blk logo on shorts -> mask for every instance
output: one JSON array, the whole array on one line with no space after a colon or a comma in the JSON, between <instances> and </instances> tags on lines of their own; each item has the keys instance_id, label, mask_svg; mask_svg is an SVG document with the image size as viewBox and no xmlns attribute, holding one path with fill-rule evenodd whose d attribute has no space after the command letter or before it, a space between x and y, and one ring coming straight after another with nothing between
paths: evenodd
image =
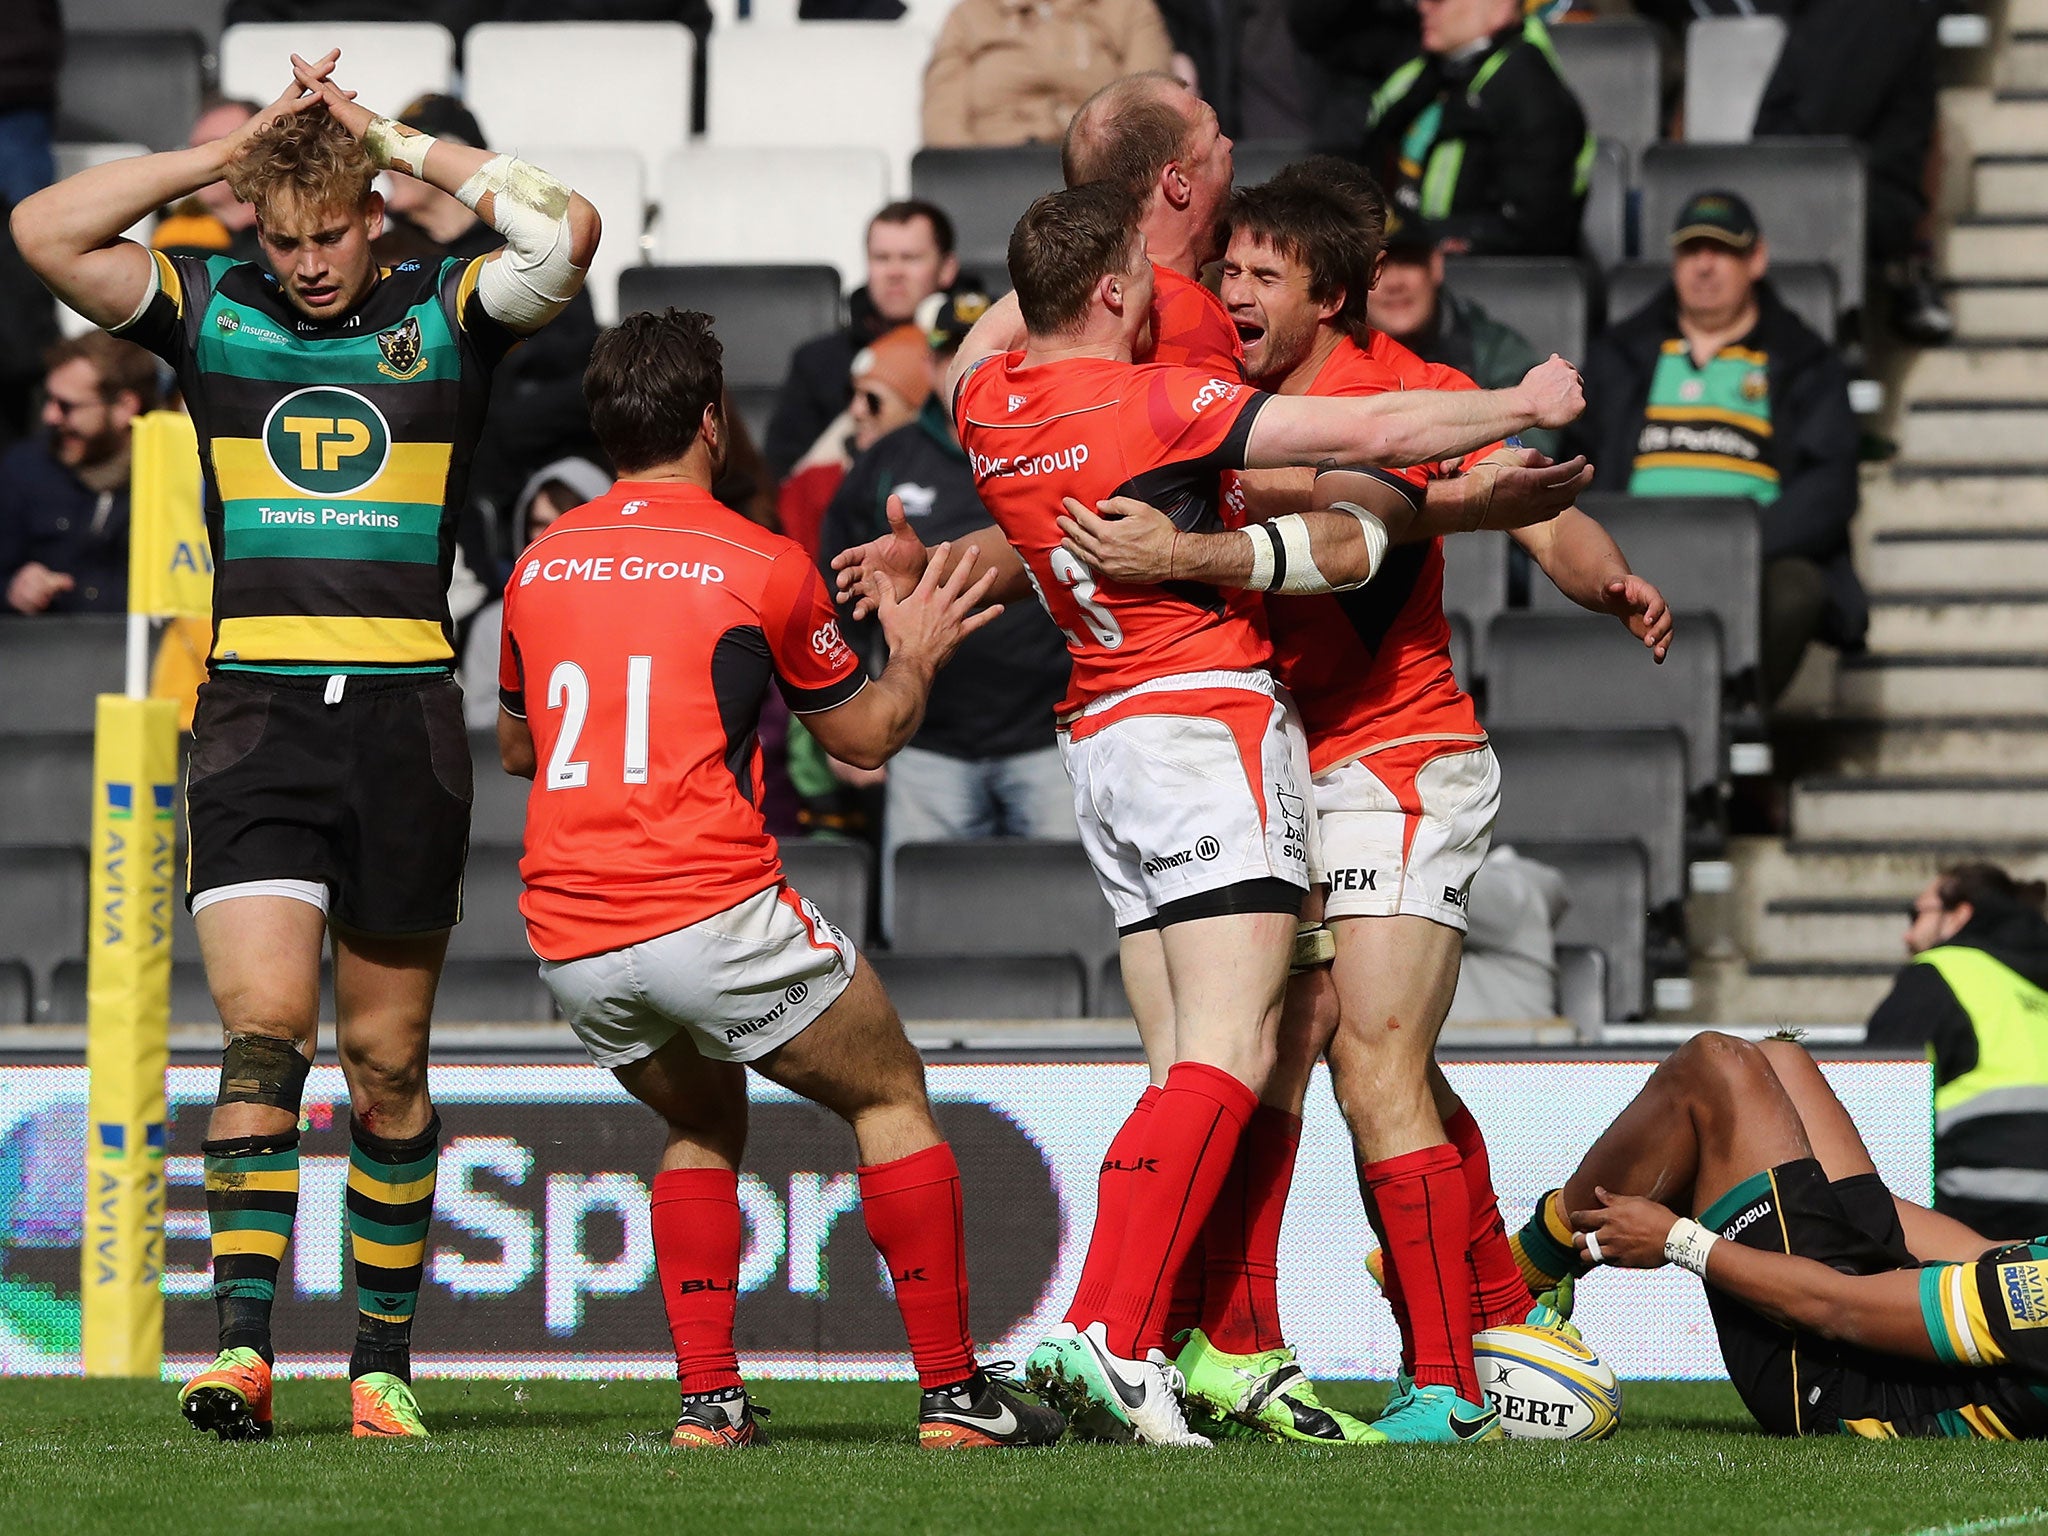
<instances>
[{"instance_id":1,"label":"blk logo on shorts","mask_svg":"<svg viewBox=\"0 0 2048 1536\"><path fill-rule=\"evenodd\" d=\"M1443 901L1448 905L1462 910L1467 907L1469 898L1469 891L1457 887L1445 886L1443 894Z\"/></svg>"}]
</instances>

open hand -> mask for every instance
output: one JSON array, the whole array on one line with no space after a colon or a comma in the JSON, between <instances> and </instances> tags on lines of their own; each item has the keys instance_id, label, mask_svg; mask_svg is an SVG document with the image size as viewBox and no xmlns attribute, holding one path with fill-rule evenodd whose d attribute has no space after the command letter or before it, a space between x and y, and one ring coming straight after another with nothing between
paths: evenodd
<instances>
[{"instance_id":1,"label":"open hand","mask_svg":"<svg viewBox=\"0 0 2048 1536\"><path fill-rule=\"evenodd\" d=\"M339 58L339 50L333 50L318 64L310 64L296 54L292 55L295 79L300 87L313 94L339 124L354 137L362 139L377 115L355 101L355 92L342 90L328 77Z\"/></svg>"},{"instance_id":2,"label":"open hand","mask_svg":"<svg viewBox=\"0 0 2048 1536\"><path fill-rule=\"evenodd\" d=\"M324 82L340 58L340 51L335 48L310 65L293 55L294 81L271 103L256 113L227 138L237 155L256 135L283 120L324 104L316 85Z\"/></svg>"},{"instance_id":3,"label":"open hand","mask_svg":"<svg viewBox=\"0 0 2048 1536\"><path fill-rule=\"evenodd\" d=\"M1602 593L1603 605L1650 649L1657 663L1661 664L1666 657L1674 626L1673 616L1657 588L1639 575L1631 575L1608 582Z\"/></svg>"},{"instance_id":4,"label":"open hand","mask_svg":"<svg viewBox=\"0 0 2048 1536\"><path fill-rule=\"evenodd\" d=\"M893 660L902 657L920 660L934 670L943 665L965 637L986 625L1002 612L1002 604L981 607L997 575L992 569L974 577L979 552L972 544L962 547L958 559L950 559L952 546L944 543L934 550L920 580L907 597L899 598L892 580L880 571L873 577L870 595Z\"/></svg>"},{"instance_id":5,"label":"open hand","mask_svg":"<svg viewBox=\"0 0 2048 1536\"><path fill-rule=\"evenodd\" d=\"M1678 1218L1669 1208L1647 1197L1612 1194L1596 1186L1597 1208L1570 1213L1578 1251L1589 1258L1595 1257L1589 1236L1597 1242L1598 1262L1622 1268L1657 1268L1667 1263L1663 1248Z\"/></svg>"},{"instance_id":6,"label":"open hand","mask_svg":"<svg viewBox=\"0 0 2048 1536\"><path fill-rule=\"evenodd\" d=\"M886 510L889 532L872 541L840 552L831 562L837 589L837 602L853 604L851 618L861 621L877 611L875 592L885 587L896 600L906 599L929 569L930 553L910 525L899 497L892 494L887 499Z\"/></svg>"},{"instance_id":7,"label":"open hand","mask_svg":"<svg viewBox=\"0 0 2048 1536\"><path fill-rule=\"evenodd\" d=\"M1469 473L1488 482L1483 527L1505 529L1523 528L1550 521L1577 503L1578 496L1592 484L1593 470L1583 455L1557 464L1532 449L1507 449L1494 453Z\"/></svg>"},{"instance_id":8,"label":"open hand","mask_svg":"<svg viewBox=\"0 0 2048 1536\"><path fill-rule=\"evenodd\" d=\"M1151 584L1173 579L1172 557L1178 529L1165 514L1140 499L1115 496L1103 502L1093 511L1072 497L1062 499L1066 514L1055 521L1063 536L1063 547L1100 576L1128 584Z\"/></svg>"},{"instance_id":9,"label":"open hand","mask_svg":"<svg viewBox=\"0 0 2048 1536\"><path fill-rule=\"evenodd\" d=\"M1582 379L1576 367L1556 353L1528 372L1520 387L1525 393L1536 427L1559 429L1569 425L1578 418L1585 408Z\"/></svg>"}]
</instances>

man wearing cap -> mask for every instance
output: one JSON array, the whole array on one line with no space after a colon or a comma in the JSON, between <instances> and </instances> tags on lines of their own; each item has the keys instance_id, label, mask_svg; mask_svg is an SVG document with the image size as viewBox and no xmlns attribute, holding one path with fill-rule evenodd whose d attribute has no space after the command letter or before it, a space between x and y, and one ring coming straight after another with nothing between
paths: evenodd
<instances>
[{"instance_id":1,"label":"man wearing cap","mask_svg":"<svg viewBox=\"0 0 2048 1536\"><path fill-rule=\"evenodd\" d=\"M1832 346L1788 310L1765 279L1769 250L1751 207L1733 191L1698 192L1683 208L1671 237L1672 283L1640 311L1614 324L1593 344L1584 376L1588 410L1569 432L1568 450L1587 453L1597 468L1594 489L1648 497L1745 496L1762 506L1762 690L1774 700L1789 683L1809 642L1817 638L1844 650L1862 647L1869 604L1851 564L1849 526L1857 508L1857 427L1848 400L1848 372Z\"/></svg>"},{"instance_id":2,"label":"man wearing cap","mask_svg":"<svg viewBox=\"0 0 2048 1536\"><path fill-rule=\"evenodd\" d=\"M892 930L895 850L909 842L1006 836L1074 838L1077 834L1070 785L1055 746L1054 709L1067 685L1070 663L1064 639L1039 604L1020 602L964 642L935 682L918 735L889 764L883 830L883 923ZM913 421L881 436L855 463L825 512L818 554L828 573L833 555L885 534L891 496L927 546L955 540L990 525L950 412L936 395L930 395ZM930 296L918 316L939 375L989 301L977 293ZM841 620L848 640L872 665L887 658L880 629L873 621Z\"/></svg>"}]
</instances>

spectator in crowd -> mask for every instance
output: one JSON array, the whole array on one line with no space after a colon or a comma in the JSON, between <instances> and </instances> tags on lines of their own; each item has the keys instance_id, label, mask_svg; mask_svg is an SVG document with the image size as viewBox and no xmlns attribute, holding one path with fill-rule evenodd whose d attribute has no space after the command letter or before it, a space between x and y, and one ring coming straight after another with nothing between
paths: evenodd
<instances>
[{"instance_id":1,"label":"spectator in crowd","mask_svg":"<svg viewBox=\"0 0 2048 1536\"><path fill-rule=\"evenodd\" d=\"M1586 413L1568 434L1567 448L1588 454L1596 468L1595 489L1644 496L1740 496L1762 505L1762 679L1766 700L1774 700L1791 680L1809 643L1817 638L1843 649L1861 649L1868 621L1868 602L1851 563L1849 527L1858 505L1858 428L1848 402L1848 371L1831 346L1787 309L1765 279L1769 251L1751 208L1735 193L1708 190L1687 201L1671 236L1673 282L1641 310L1612 326L1592 346L1585 373Z\"/></svg>"},{"instance_id":2,"label":"spectator in crowd","mask_svg":"<svg viewBox=\"0 0 2048 1536\"><path fill-rule=\"evenodd\" d=\"M1387 188L1397 211L1429 220L1447 250L1485 254L1574 255L1579 250L1581 213L1595 146L1581 109L1564 80L1541 18L1523 15L1522 0L1418 0L1422 54L1395 70L1375 96L1361 158Z\"/></svg>"},{"instance_id":3,"label":"spectator in crowd","mask_svg":"<svg viewBox=\"0 0 2048 1536\"><path fill-rule=\"evenodd\" d=\"M1315 106L1308 142L1352 153L1365 138L1370 125L1373 99L1393 69L1416 54L1420 42L1415 0L1286 0L1288 29L1304 60Z\"/></svg>"},{"instance_id":4,"label":"spectator in crowd","mask_svg":"<svg viewBox=\"0 0 2048 1536\"><path fill-rule=\"evenodd\" d=\"M1520 856L1511 846L1501 845L1489 850L1469 888L1467 911L1469 925L1449 1020L1464 1022L1555 1018L1559 1014L1555 929L1568 905L1563 874L1551 866Z\"/></svg>"},{"instance_id":5,"label":"spectator in crowd","mask_svg":"<svg viewBox=\"0 0 2048 1536\"><path fill-rule=\"evenodd\" d=\"M917 736L887 766L882 839L884 931L892 919L894 854L905 843L961 838L1077 836L1071 789L1054 741L1054 709L1066 687L1070 665L1064 639L1042 609L1035 603L1013 605L984 629L967 638L936 680ZM832 556L884 534L892 496L927 547L961 538L991 525L947 405L933 394L910 421L881 436L859 457L826 511L818 556L829 577ZM966 334L988 305L985 296L933 296L919 340L933 351L929 366L941 377ZM887 655L878 623L845 621L848 640L876 671Z\"/></svg>"},{"instance_id":6,"label":"spectator in crowd","mask_svg":"<svg viewBox=\"0 0 2048 1536\"><path fill-rule=\"evenodd\" d=\"M1309 141L1316 137L1320 83L1288 27L1289 0L1157 0L1175 52L1174 72L1183 74L1217 112L1223 134L1237 139Z\"/></svg>"},{"instance_id":7,"label":"spectator in crowd","mask_svg":"<svg viewBox=\"0 0 2048 1536\"><path fill-rule=\"evenodd\" d=\"M159 398L156 360L139 347L95 330L54 345L45 357L44 438L21 441L0 458L0 578L9 608L21 615L126 611L132 421Z\"/></svg>"},{"instance_id":8,"label":"spectator in crowd","mask_svg":"<svg viewBox=\"0 0 2048 1536\"><path fill-rule=\"evenodd\" d=\"M776 504L782 532L815 555L824 511L840 488L856 455L864 454L883 437L916 420L931 394L935 383L926 335L913 323L888 330L856 355L849 371L852 396L847 412L830 424L783 484Z\"/></svg>"},{"instance_id":9,"label":"spectator in crowd","mask_svg":"<svg viewBox=\"0 0 2048 1536\"><path fill-rule=\"evenodd\" d=\"M1059 142L1074 111L1102 86L1123 75L1169 69L1174 49L1154 0L960 0L946 16L924 76L923 141L927 147L993 146Z\"/></svg>"},{"instance_id":10,"label":"spectator in crowd","mask_svg":"<svg viewBox=\"0 0 2048 1536\"><path fill-rule=\"evenodd\" d=\"M1491 316L1483 307L1446 286L1445 259L1428 226L1419 220L1390 213L1385 240L1385 260L1369 299L1369 321L1427 361L1455 367L1486 389L1510 387L1542 360L1533 345L1516 330ZM1527 446L1554 458L1559 454L1561 434L1537 427L1519 434Z\"/></svg>"},{"instance_id":11,"label":"spectator in crowd","mask_svg":"<svg viewBox=\"0 0 2048 1536\"><path fill-rule=\"evenodd\" d=\"M1856 139L1864 149L1868 175L1867 235L1870 258L1889 290L1892 324L1908 341L1935 346L1952 338L1954 323L1933 268L1927 189L1936 118L1937 27L1943 6L1935 0L1781 0L1778 8L1790 13L1787 41L1754 120L1756 135L1841 135Z\"/></svg>"},{"instance_id":12,"label":"spectator in crowd","mask_svg":"<svg viewBox=\"0 0 2048 1536\"><path fill-rule=\"evenodd\" d=\"M1936 1071L1935 1209L1993 1237L2016 1238L2048 1231L2048 922L2042 914L2048 886L2039 880L2022 882L1991 863L1965 863L1946 870L1915 897L1904 946L1911 958L1868 1023L1869 1046L1928 1051Z\"/></svg>"},{"instance_id":13,"label":"spectator in crowd","mask_svg":"<svg viewBox=\"0 0 2048 1536\"><path fill-rule=\"evenodd\" d=\"M0 25L0 202L13 205L55 180L52 129L63 29L58 0L9 0L6 21Z\"/></svg>"},{"instance_id":14,"label":"spectator in crowd","mask_svg":"<svg viewBox=\"0 0 2048 1536\"><path fill-rule=\"evenodd\" d=\"M254 206L240 201L224 180L204 188L171 208L152 236L152 245L175 253L201 255L224 254L235 260L263 264ZM257 104L241 99L223 99L205 107L191 129L187 142L192 148L224 138L237 130L258 110Z\"/></svg>"},{"instance_id":15,"label":"spectator in crowd","mask_svg":"<svg viewBox=\"0 0 2048 1536\"><path fill-rule=\"evenodd\" d=\"M850 371L856 355L885 331L911 322L919 304L932 293L952 288L959 274L952 221L938 206L919 200L904 200L887 205L872 218L866 234L868 269L864 285L851 296L851 324L802 344L793 354L762 448L778 476L787 474L850 404Z\"/></svg>"}]
</instances>

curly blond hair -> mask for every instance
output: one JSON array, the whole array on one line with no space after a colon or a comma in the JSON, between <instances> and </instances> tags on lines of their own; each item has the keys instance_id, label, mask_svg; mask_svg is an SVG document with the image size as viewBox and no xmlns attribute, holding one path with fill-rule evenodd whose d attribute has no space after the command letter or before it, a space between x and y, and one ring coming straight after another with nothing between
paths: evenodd
<instances>
[{"instance_id":1,"label":"curly blond hair","mask_svg":"<svg viewBox=\"0 0 2048 1536\"><path fill-rule=\"evenodd\" d=\"M323 110L315 109L282 119L261 130L250 140L227 173L225 180L238 198L253 205L264 223L282 203L312 209L356 209L367 200L377 170L363 145Z\"/></svg>"}]
</instances>

